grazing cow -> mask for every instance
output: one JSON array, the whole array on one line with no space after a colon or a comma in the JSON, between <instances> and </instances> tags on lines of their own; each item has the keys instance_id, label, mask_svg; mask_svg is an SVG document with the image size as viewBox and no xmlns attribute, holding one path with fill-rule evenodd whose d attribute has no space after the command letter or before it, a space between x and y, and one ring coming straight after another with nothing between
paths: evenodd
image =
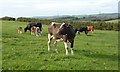
<instances>
[{"instance_id":1,"label":"grazing cow","mask_svg":"<svg viewBox=\"0 0 120 72\"><path fill-rule=\"evenodd\" d=\"M74 41L75 35L75 31L71 25L65 23L61 23L51 22L49 26L48 27L48 51L50 51L50 44L52 39L54 39L54 44L55 50L58 54L57 47L57 43L59 40L63 40L64 42L66 53L67 56L68 54L68 42L72 43L71 44L71 53L73 56L73 51Z\"/></svg>"},{"instance_id":2,"label":"grazing cow","mask_svg":"<svg viewBox=\"0 0 120 72\"><path fill-rule=\"evenodd\" d=\"M75 34L77 31L79 35L80 33L81 32L85 32L86 36L90 30L91 31L93 32L94 30L94 26L87 26L85 27L75 28Z\"/></svg>"},{"instance_id":3,"label":"grazing cow","mask_svg":"<svg viewBox=\"0 0 120 72\"><path fill-rule=\"evenodd\" d=\"M94 29L94 26L86 26L87 30L88 31L92 31L93 33Z\"/></svg>"},{"instance_id":4,"label":"grazing cow","mask_svg":"<svg viewBox=\"0 0 120 72\"><path fill-rule=\"evenodd\" d=\"M42 24L40 23L31 23L27 25L25 29L24 27L24 32L27 32L25 31L30 30L31 33L31 27L36 26L34 27L39 27L40 33L42 33Z\"/></svg>"},{"instance_id":5,"label":"grazing cow","mask_svg":"<svg viewBox=\"0 0 120 72\"><path fill-rule=\"evenodd\" d=\"M32 26L30 32L31 30L31 35L35 35L35 34L36 30L35 32L36 28L35 26Z\"/></svg>"},{"instance_id":6,"label":"grazing cow","mask_svg":"<svg viewBox=\"0 0 120 72\"><path fill-rule=\"evenodd\" d=\"M39 35L41 35L40 28L38 27L33 26L32 28L31 26L31 35L41 36Z\"/></svg>"},{"instance_id":7,"label":"grazing cow","mask_svg":"<svg viewBox=\"0 0 120 72\"><path fill-rule=\"evenodd\" d=\"M18 33L20 33L21 35L22 31L22 27L18 27Z\"/></svg>"},{"instance_id":8,"label":"grazing cow","mask_svg":"<svg viewBox=\"0 0 120 72\"><path fill-rule=\"evenodd\" d=\"M41 34L40 28L38 27L36 27L36 36L40 36Z\"/></svg>"},{"instance_id":9,"label":"grazing cow","mask_svg":"<svg viewBox=\"0 0 120 72\"><path fill-rule=\"evenodd\" d=\"M77 31L79 35L80 33L81 32L85 32L86 36L88 33L87 28L85 27L81 27L79 28L75 28L75 34Z\"/></svg>"}]
</instances>

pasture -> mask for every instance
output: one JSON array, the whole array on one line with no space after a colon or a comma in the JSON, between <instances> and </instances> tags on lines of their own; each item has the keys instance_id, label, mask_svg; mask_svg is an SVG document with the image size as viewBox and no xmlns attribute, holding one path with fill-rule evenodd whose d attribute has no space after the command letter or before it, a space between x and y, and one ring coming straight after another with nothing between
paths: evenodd
<instances>
[{"instance_id":1,"label":"pasture","mask_svg":"<svg viewBox=\"0 0 120 72\"><path fill-rule=\"evenodd\" d=\"M105 21L107 22L114 23L118 23L119 19L114 19L116 20Z\"/></svg>"},{"instance_id":2,"label":"pasture","mask_svg":"<svg viewBox=\"0 0 120 72\"><path fill-rule=\"evenodd\" d=\"M118 32L116 31L107 31L95 30L95 32L93 33L89 33L89 35L87 36L83 33L81 33L81 35L76 34L74 46L74 53L73 57L70 53L70 46L69 49L69 54L67 57L65 54L65 50L63 42L58 42L58 55L55 51L52 42L51 52L48 52L47 49L47 40L48 42L47 35L47 25L43 25L43 31L42 36L38 37L30 35L30 33L28 30L27 33L19 34L18 35L17 30L18 26L22 26L24 29L28 23L24 22L5 21L3 21L2 24L2 69L5 70L118 70Z\"/></svg>"}]
</instances>

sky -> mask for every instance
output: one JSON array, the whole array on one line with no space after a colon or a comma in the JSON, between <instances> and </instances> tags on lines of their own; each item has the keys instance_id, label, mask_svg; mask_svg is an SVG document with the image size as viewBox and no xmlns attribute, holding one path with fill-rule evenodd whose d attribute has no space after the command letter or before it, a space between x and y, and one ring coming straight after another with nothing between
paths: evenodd
<instances>
[{"instance_id":1,"label":"sky","mask_svg":"<svg viewBox=\"0 0 120 72\"><path fill-rule=\"evenodd\" d=\"M0 0L0 17L6 16L19 17L25 17L42 16L47 16L64 15L87 15L91 14L108 13L117 13L118 11L118 3L120 0Z\"/></svg>"}]
</instances>

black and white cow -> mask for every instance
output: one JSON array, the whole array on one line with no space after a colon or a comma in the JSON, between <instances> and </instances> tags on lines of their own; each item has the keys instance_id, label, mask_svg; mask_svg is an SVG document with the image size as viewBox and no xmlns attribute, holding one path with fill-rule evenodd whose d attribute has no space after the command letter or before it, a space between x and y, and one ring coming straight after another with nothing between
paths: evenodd
<instances>
[{"instance_id":1,"label":"black and white cow","mask_svg":"<svg viewBox=\"0 0 120 72\"><path fill-rule=\"evenodd\" d=\"M73 51L74 41L75 35L75 31L72 26L66 23L61 23L51 22L48 27L48 51L50 51L50 45L52 38L54 41L55 50L58 54L57 47L57 43L59 40L63 40L64 42L66 53L67 56L68 54L68 43L71 43L71 54L73 55L74 54Z\"/></svg>"},{"instance_id":2,"label":"black and white cow","mask_svg":"<svg viewBox=\"0 0 120 72\"><path fill-rule=\"evenodd\" d=\"M85 32L86 36L88 33L87 27L81 27L79 28L75 28L75 33L79 32L77 33L80 34L80 32Z\"/></svg>"},{"instance_id":3,"label":"black and white cow","mask_svg":"<svg viewBox=\"0 0 120 72\"><path fill-rule=\"evenodd\" d=\"M25 32L28 30L30 30L31 33L31 27L36 26L34 27L39 27L40 31L41 34L42 32L42 23L38 23L40 22L36 23L31 23L27 25L24 29L24 33Z\"/></svg>"}]
</instances>

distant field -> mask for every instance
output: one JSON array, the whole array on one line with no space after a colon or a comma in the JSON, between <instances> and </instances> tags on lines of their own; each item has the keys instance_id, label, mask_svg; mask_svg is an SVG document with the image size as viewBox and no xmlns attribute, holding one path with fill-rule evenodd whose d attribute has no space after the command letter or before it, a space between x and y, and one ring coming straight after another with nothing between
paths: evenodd
<instances>
[{"instance_id":1,"label":"distant field","mask_svg":"<svg viewBox=\"0 0 120 72\"><path fill-rule=\"evenodd\" d=\"M119 18L118 20L117 18L116 20L105 21L107 22L114 23L118 23Z\"/></svg>"},{"instance_id":2,"label":"distant field","mask_svg":"<svg viewBox=\"0 0 120 72\"><path fill-rule=\"evenodd\" d=\"M43 33L41 37L32 36L28 30L27 33L19 34L17 32L17 28L18 26L22 26L23 28L29 23L21 22L3 21L2 26L2 47L2 66L3 70L118 70L118 32L116 31L105 31L97 30L93 33L89 33L89 36L87 36L83 33L80 35L77 34L75 40L74 49L75 49L74 53L75 53L72 57L70 53L70 47L69 50L69 55L67 56L65 55L65 51L64 47L63 42L59 42L58 44L58 48L59 54L55 53L53 45L52 44L51 52L48 52L47 49L47 26L45 25L43 25Z\"/></svg>"}]
</instances>

